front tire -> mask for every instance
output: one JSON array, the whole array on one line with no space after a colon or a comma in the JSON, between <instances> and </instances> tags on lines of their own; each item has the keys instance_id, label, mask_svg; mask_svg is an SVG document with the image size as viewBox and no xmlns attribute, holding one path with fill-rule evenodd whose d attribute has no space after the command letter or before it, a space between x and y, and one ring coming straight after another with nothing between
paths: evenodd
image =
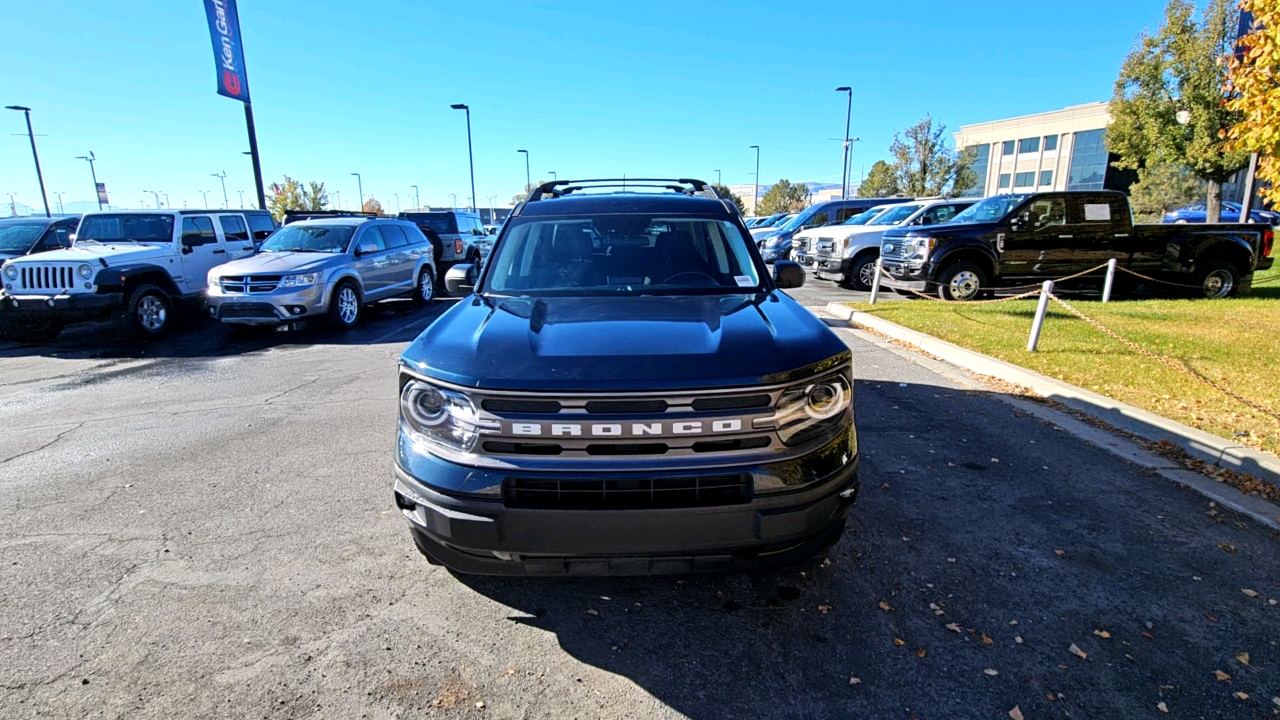
<instances>
[{"instance_id":1,"label":"front tire","mask_svg":"<svg viewBox=\"0 0 1280 720\"><path fill-rule=\"evenodd\" d=\"M1235 293L1239 283L1238 270L1234 265L1220 261L1211 261L1204 264L1197 276L1197 283L1201 288L1202 297L1209 299L1216 299L1228 297Z\"/></svg>"},{"instance_id":2,"label":"front tire","mask_svg":"<svg viewBox=\"0 0 1280 720\"><path fill-rule=\"evenodd\" d=\"M353 328L359 321L362 311L362 302L359 291L354 284L349 281L342 281L334 288L328 312L328 318L330 323L336 330L343 331Z\"/></svg>"},{"instance_id":3,"label":"front tire","mask_svg":"<svg viewBox=\"0 0 1280 720\"><path fill-rule=\"evenodd\" d=\"M867 292L871 290L877 267L878 256L874 254L855 257L845 282L855 290Z\"/></svg>"},{"instance_id":4,"label":"front tire","mask_svg":"<svg viewBox=\"0 0 1280 720\"><path fill-rule=\"evenodd\" d=\"M171 329L174 319L174 305L168 294L161 287L151 284L140 284L129 293L117 318L116 326L120 335L128 339L155 339L166 335Z\"/></svg>"},{"instance_id":5,"label":"front tire","mask_svg":"<svg viewBox=\"0 0 1280 720\"><path fill-rule=\"evenodd\" d=\"M937 290L938 297L945 301L970 301L978 299L987 289L988 280L983 270L977 266L967 262L960 262L949 266L939 275Z\"/></svg>"},{"instance_id":6,"label":"front tire","mask_svg":"<svg viewBox=\"0 0 1280 720\"><path fill-rule=\"evenodd\" d=\"M413 296L414 305L418 307L425 307L435 298L435 275L431 266L423 266L420 270Z\"/></svg>"}]
</instances>

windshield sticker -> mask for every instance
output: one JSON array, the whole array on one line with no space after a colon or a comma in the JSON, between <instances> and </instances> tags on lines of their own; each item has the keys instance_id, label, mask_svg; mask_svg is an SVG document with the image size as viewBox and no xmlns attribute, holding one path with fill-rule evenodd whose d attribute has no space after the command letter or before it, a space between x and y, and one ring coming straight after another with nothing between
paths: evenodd
<instances>
[{"instance_id":1,"label":"windshield sticker","mask_svg":"<svg viewBox=\"0 0 1280 720\"><path fill-rule=\"evenodd\" d=\"M1111 220L1111 209L1109 204L1085 204L1084 208L1086 221L1107 221Z\"/></svg>"},{"instance_id":2,"label":"windshield sticker","mask_svg":"<svg viewBox=\"0 0 1280 720\"><path fill-rule=\"evenodd\" d=\"M753 287L756 283L748 276L735 276L735 281L739 287Z\"/></svg>"}]
</instances>

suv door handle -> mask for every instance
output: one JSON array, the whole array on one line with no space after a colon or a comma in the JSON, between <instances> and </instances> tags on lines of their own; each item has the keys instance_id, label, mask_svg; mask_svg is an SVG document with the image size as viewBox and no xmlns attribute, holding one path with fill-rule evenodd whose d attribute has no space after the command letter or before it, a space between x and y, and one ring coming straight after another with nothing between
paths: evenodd
<instances>
[{"instance_id":1,"label":"suv door handle","mask_svg":"<svg viewBox=\"0 0 1280 720\"><path fill-rule=\"evenodd\" d=\"M217 249L212 251L212 254L225 254L225 249Z\"/></svg>"},{"instance_id":2,"label":"suv door handle","mask_svg":"<svg viewBox=\"0 0 1280 720\"><path fill-rule=\"evenodd\" d=\"M1075 236L1067 234L1061 234L1063 235L1059 235L1060 239L1071 239Z\"/></svg>"}]
</instances>

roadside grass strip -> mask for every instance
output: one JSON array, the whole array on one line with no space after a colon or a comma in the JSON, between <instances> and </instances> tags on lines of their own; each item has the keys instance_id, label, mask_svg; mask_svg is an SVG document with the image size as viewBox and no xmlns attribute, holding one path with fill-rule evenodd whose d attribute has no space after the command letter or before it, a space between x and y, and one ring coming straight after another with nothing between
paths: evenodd
<instances>
[{"instance_id":1,"label":"roadside grass strip","mask_svg":"<svg viewBox=\"0 0 1280 720\"><path fill-rule=\"evenodd\" d=\"M1157 299L1104 302L1071 299L1070 304L1103 326L1143 348L1173 361L1167 364L1143 354L1110 337L1053 302L1050 306L1036 353L1026 351L1026 344L1036 305L1035 298L984 305L953 305L939 302L849 303L852 308L1064 381L1256 449L1280 453L1280 390L1276 365L1280 358L1280 268L1257 275L1251 297L1216 300ZM1250 407L1195 378L1197 374L1241 396L1257 407Z\"/></svg>"}]
</instances>

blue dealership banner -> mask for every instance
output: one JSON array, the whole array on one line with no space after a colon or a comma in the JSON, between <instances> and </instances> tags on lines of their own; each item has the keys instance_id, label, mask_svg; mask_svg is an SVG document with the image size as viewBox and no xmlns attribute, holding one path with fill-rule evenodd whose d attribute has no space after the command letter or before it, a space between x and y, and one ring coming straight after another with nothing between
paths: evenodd
<instances>
[{"instance_id":1,"label":"blue dealership banner","mask_svg":"<svg viewBox=\"0 0 1280 720\"><path fill-rule=\"evenodd\" d=\"M247 103L250 99L241 40L236 0L205 0L206 11L213 48L217 73L218 94Z\"/></svg>"}]
</instances>

